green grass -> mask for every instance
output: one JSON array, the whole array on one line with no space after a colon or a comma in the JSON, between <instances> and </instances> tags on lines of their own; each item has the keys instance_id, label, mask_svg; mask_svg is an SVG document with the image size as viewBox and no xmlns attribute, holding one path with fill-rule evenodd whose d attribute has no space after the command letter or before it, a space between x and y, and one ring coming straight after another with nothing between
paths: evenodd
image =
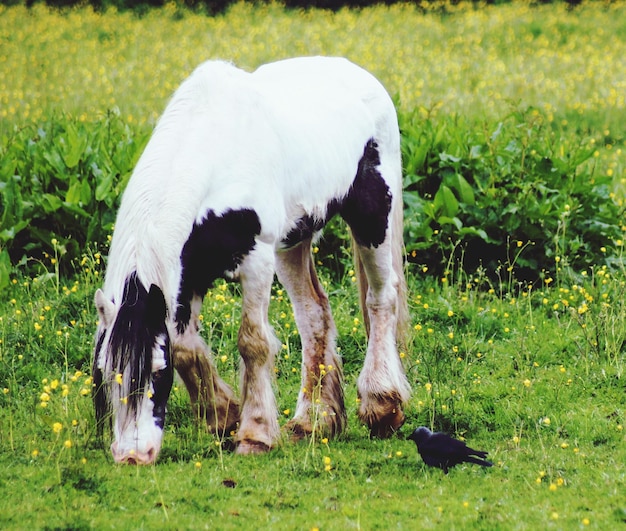
<instances>
[{"instance_id":1,"label":"green grass","mask_svg":"<svg viewBox=\"0 0 626 531\"><path fill-rule=\"evenodd\" d=\"M357 433L327 448L320 448L312 457L305 446L280 448L270 455L248 459L227 454L221 463L217 458L203 459L201 469L192 462L169 462L150 468L100 467L97 453L86 465L66 465L57 471L34 465L3 463L4 476L25 501L3 512L3 526L17 528L49 528L188 529L258 529L266 527L277 529L386 529L395 528L426 529L438 527L462 529L568 529L582 527L585 517L590 521L589 529L616 528L621 520L615 509L623 501L620 480L598 469L588 472L593 465L616 468L623 466L609 451L583 447L577 456L571 450L549 449L537 455L528 449L494 448L498 466L487 471L475 468L454 470L447 477L438 470L426 470L416 462L414 449L406 441L372 442ZM321 456L327 452L335 466L330 474L301 465L304 459L321 461ZM552 491L549 486L558 484L561 477L565 483ZM489 444L488 438L476 443ZM537 483L543 470L546 475Z\"/></svg>"},{"instance_id":2,"label":"green grass","mask_svg":"<svg viewBox=\"0 0 626 531\"><path fill-rule=\"evenodd\" d=\"M624 342L626 335L625 276L601 270L581 277L581 283L560 279L543 288L506 290L462 273L449 274L445 282L424 278L414 265L409 273L413 323L404 363L414 391L402 432L388 440L373 440L357 420L355 383L365 344L351 275L338 284L326 280L341 336L339 341L345 362L349 430L334 441L283 442L267 456L245 458L230 453L228 441L217 440L193 419L184 387L176 387L171 398L163 450L156 467L115 467L108 451L96 445L90 397L81 390L89 388L88 370L95 316L91 310L91 295L98 280L91 257L76 280L67 287L52 273L38 280L16 277L8 300L1 302L0 343L0 465L4 471L0 484L0 523L3 528L138 528L197 529L207 526L228 529L271 527L278 529L406 528L519 529L588 527L605 530L624 522L623 484L626 478L624 371ZM465 437L470 445L488 450L496 466L490 470L461 465L446 476L439 470L425 468L407 436L416 425L426 425ZM211 291L204 307L205 336L211 339L217 363L226 380L237 386L236 328L240 305L237 286L224 284ZM278 285L274 290L270 316L284 347L277 360L276 385L280 416L285 422L294 406L299 384L299 342L288 301Z\"/></svg>"}]
</instances>

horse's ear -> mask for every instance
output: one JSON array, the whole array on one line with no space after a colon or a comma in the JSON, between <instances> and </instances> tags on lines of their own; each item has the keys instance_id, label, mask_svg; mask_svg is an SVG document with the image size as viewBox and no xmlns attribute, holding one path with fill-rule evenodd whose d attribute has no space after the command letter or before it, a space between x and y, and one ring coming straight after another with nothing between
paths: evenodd
<instances>
[{"instance_id":1,"label":"horse's ear","mask_svg":"<svg viewBox=\"0 0 626 531\"><path fill-rule=\"evenodd\" d=\"M106 328L110 327L113 321L115 314L115 304L106 297L101 289L98 289L95 295L95 303L100 320Z\"/></svg>"},{"instance_id":2,"label":"horse's ear","mask_svg":"<svg viewBox=\"0 0 626 531\"><path fill-rule=\"evenodd\" d=\"M152 284L149 290L146 311L146 321L149 326L154 329L158 329L161 328L165 320L167 313L167 308L164 296L162 290L157 285Z\"/></svg>"}]
</instances>

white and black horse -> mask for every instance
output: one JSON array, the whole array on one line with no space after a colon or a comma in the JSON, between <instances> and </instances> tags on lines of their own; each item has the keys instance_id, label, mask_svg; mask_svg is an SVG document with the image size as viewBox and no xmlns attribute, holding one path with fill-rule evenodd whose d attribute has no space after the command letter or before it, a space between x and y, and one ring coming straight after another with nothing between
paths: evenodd
<instances>
[{"instance_id":1,"label":"white and black horse","mask_svg":"<svg viewBox=\"0 0 626 531\"><path fill-rule=\"evenodd\" d=\"M112 454L116 462L153 463L160 451L167 403L175 370L180 374L198 411L218 434L236 430L237 451L245 454L270 450L279 435L278 415L272 386L274 357L280 347L268 320L268 305L275 272L290 296L302 343L302 384L293 418L287 425L297 438L314 430L313 408L329 434L339 433L346 424L340 360L336 350L336 331L327 297L316 276L311 253L311 244L331 217L338 213L351 228L364 317L368 334L367 354L358 380L359 416L377 436L388 436L404 422L402 407L411 394L395 344L407 315L403 270L401 166L399 132L394 105L382 85L373 76L343 58L294 58L266 65L250 74L224 62L205 62L176 90L136 167L124 193L115 225L104 286L95 296L99 319L93 367L96 414L100 428L106 418L113 426ZM237 342L242 360L240 400L218 376L207 347L199 335L198 317L204 295L215 280L224 276L237 277L242 287L242 318Z\"/></svg>"}]
</instances>

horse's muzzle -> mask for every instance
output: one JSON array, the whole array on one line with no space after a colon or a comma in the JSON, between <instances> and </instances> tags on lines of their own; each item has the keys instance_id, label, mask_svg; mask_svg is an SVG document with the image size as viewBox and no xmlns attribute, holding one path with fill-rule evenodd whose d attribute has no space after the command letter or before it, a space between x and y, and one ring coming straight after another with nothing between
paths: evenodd
<instances>
[{"instance_id":1,"label":"horse's muzzle","mask_svg":"<svg viewBox=\"0 0 626 531\"><path fill-rule=\"evenodd\" d=\"M142 465L148 465L153 464L156 460L158 453L157 447L148 443L146 450L142 451L139 451L135 449L119 449L117 442L114 442L111 446L111 451L115 462L119 464Z\"/></svg>"}]
</instances>

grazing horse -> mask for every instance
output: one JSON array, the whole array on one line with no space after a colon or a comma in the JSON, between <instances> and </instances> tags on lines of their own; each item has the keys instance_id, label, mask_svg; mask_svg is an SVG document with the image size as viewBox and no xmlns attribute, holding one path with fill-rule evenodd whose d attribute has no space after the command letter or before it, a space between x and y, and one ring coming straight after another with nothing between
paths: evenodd
<instances>
[{"instance_id":1,"label":"grazing horse","mask_svg":"<svg viewBox=\"0 0 626 531\"><path fill-rule=\"evenodd\" d=\"M402 188L399 132L394 105L382 85L373 76L345 59L314 57L285 60L266 65L250 73L218 60L204 63L176 90L142 155L123 194L110 249L104 287L94 295L99 318L93 366L95 410L100 430L107 421L113 429L112 455L117 463L153 464L161 448L166 406L176 369L184 382L197 412L217 434L235 432L238 453L247 454L269 451L279 436L278 414L272 386L274 358L280 347L267 318L270 294L275 272L291 299L302 344L302 381L294 416L285 427L298 439L320 426L329 436L340 432L346 425L341 364L336 347L336 330L328 300L314 269L311 246L329 219L338 213L351 228L361 302L368 338L367 354L357 384L360 401L358 415L375 436L387 437L404 422L402 407L411 392L395 345L407 316L402 243ZM202 299L217 278L238 278L242 288L242 315L237 344L242 360L240 398L218 376L208 348L198 333Z\"/></svg>"}]
</instances>

